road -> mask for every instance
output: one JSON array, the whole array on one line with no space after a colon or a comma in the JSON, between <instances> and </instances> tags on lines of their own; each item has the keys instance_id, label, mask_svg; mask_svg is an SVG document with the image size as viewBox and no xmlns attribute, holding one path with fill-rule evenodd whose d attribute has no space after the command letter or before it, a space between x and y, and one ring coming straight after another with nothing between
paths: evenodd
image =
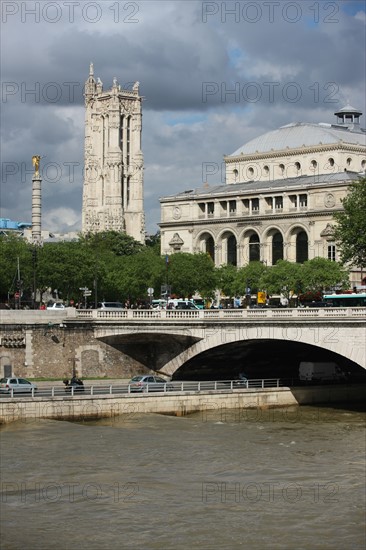
<instances>
[{"instance_id":1,"label":"road","mask_svg":"<svg viewBox=\"0 0 366 550\"><path fill-rule=\"evenodd\" d=\"M15 393L13 397L61 397L114 394L113 395L134 393L154 394L174 391L175 392L192 392L207 391L211 390L216 391L228 391L248 389L276 387L288 385L290 381L275 379L253 379L246 382L241 380L199 381L175 381L164 384L151 384L147 385L141 390L131 387L128 383L106 384L86 384L82 387L77 385L75 388L67 389L62 385L50 386L41 385L34 391L34 395L29 393ZM0 393L0 398L12 397L11 393Z\"/></svg>"}]
</instances>

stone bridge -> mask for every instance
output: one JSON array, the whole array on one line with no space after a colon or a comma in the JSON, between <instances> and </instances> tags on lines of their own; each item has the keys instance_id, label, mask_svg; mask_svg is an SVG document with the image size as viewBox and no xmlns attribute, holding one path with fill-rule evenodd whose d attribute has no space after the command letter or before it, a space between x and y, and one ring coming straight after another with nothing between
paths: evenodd
<instances>
[{"instance_id":1,"label":"stone bridge","mask_svg":"<svg viewBox=\"0 0 366 550\"><path fill-rule=\"evenodd\" d=\"M60 312L40 311L0 311L0 328L28 327L25 332L34 331L28 338L31 347L37 341L34 332L38 326L42 326L42 333L38 335L38 340L47 339L48 346L53 345L53 354L59 363L68 351L69 355L69 366L76 358L78 371L85 376L90 357L87 350L94 350L100 365L106 362L105 357L110 353L116 353L113 360L116 364L121 353L152 370L175 377L234 378L239 372L253 368L249 373L250 378L297 376L299 361L333 360L349 369L354 368L366 376L366 308L272 309L192 310L79 310L69 308ZM48 348L40 344L36 354L39 359ZM80 334L84 334L84 341L80 341ZM63 338L63 349L59 344ZM72 350L72 340L75 344Z\"/></svg>"},{"instance_id":2,"label":"stone bridge","mask_svg":"<svg viewBox=\"0 0 366 550\"><path fill-rule=\"evenodd\" d=\"M294 344L302 344L302 350L310 346L324 355L325 350L336 356L344 358L366 370L366 312L364 308L320 308L318 309L207 310L193 311L164 311L138 310L106 311L95 310L76 312L76 316L79 322L93 322L95 338L117 348L153 369L172 376L185 364L191 364L197 356L211 358L210 353L215 349L222 361L225 356L239 354L245 356L240 350L244 349L246 342L259 343L262 347L274 342L281 342L287 349L294 348Z\"/></svg>"}]
</instances>

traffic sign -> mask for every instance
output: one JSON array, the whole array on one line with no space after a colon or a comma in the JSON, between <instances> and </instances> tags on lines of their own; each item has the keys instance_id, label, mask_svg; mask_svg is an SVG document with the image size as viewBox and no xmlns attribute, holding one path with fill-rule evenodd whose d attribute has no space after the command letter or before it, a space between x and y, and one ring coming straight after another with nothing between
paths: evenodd
<instances>
[{"instance_id":1,"label":"traffic sign","mask_svg":"<svg viewBox=\"0 0 366 550\"><path fill-rule=\"evenodd\" d=\"M85 296L90 296L92 293L92 291L90 290L85 290L83 294Z\"/></svg>"},{"instance_id":2,"label":"traffic sign","mask_svg":"<svg viewBox=\"0 0 366 550\"><path fill-rule=\"evenodd\" d=\"M154 288L150 287L147 289L147 293L149 296L153 296L154 294Z\"/></svg>"},{"instance_id":3,"label":"traffic sign","mask_svg":"<svg viewBox=\"0 0 366 550\"><path fill-rule=\"evenodd\" d=\"M14 296L17 300L18 298L19 300L20 294L19 292L15 292Z\"/></svg>"}]
</instances>

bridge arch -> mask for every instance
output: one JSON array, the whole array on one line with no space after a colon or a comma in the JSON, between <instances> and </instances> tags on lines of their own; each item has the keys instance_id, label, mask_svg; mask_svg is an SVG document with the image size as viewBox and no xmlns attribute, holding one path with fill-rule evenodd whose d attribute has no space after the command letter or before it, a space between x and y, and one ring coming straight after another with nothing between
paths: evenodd
<instances>
[{"instance_id":1,"label":"bridge arch","mask_svg":"<svg viewBox=\"0 0 366 550\"><path fill-rule=\"evenodd\" d=\"M307 309L301 310L223 310L147 312L130 310L131 322L95 322L94 337L116 348L148 368L174 377L182 366L206 359L210 360L224 350L230 352L230 361L235 361L235 352L248 350L248 346L260 351L264 350L271 360L280 349L284 361L292 352L298 354L299 360L325 361L324 355L336 357L338 362L346 363L366 375L366 348L365 333L366 321L363 316L362 308L346 311L334 309L328 311ZM303 352L312 359L302 358ZM222 364L227 359L222 355ZM291 350L283 354L282 349Z\"/></svg>"},{"instance_id":2,"label":"bridge arch","mask_svg":"<svg viewBox=\"0 0 366 550\"><path fill-rule=\"evenodd\" d=\"M268 330L267 326L258 326L248 327L240 335L235 335L233 330L225 335L219 334L204 338L196 342L193 346L171 359L160 371L174 378L180 369L184 371L196 363L204 364L210 361L214 363L221 361L223 366L222 371L230 373L230 378L239 373L242 368L248 368L243 360L249 357L255 364L276 363L276 357L280 358L284 365L283 368L276 367L275 372L269 367L262 368L263 373L259 372L257 377L291 377L295 377L299 361L332 361L365 377L366 363L364 353L350 342L340 341L334 328L321 331L314 327L282 326L275 330ZM231 362L231 368L225 368L225 362ZM217 375L220 368L213 369Z\"/></svg>"}]
</instances>

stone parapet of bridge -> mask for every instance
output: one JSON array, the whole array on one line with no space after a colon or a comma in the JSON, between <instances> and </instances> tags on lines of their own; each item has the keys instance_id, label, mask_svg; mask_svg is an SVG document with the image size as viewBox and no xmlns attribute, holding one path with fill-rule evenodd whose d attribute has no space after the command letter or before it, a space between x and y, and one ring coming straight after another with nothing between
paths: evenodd
<instances>
[{"instance_id":1,"label":"stone parapet of bridge","mask_svg":"<svg viewBox=\"0 0 366 550\"><path fill-rule=\"evenodd\" d=\"M308 319L366 319L366 309L361 307L351 308L289 308L267 309L222 309L190 310L118 309L112 310L94 309L80 310L73 308L67 308L58 311L44 310L0 310L0 324L46 324L50 322L77 321L112 321L119 322L123 321L150 320L154 322L167 321L181 321L185 323L195 321L201 321L260 320L275 321L283 319L295 320Z\"/></svg>"}]
</instances>

